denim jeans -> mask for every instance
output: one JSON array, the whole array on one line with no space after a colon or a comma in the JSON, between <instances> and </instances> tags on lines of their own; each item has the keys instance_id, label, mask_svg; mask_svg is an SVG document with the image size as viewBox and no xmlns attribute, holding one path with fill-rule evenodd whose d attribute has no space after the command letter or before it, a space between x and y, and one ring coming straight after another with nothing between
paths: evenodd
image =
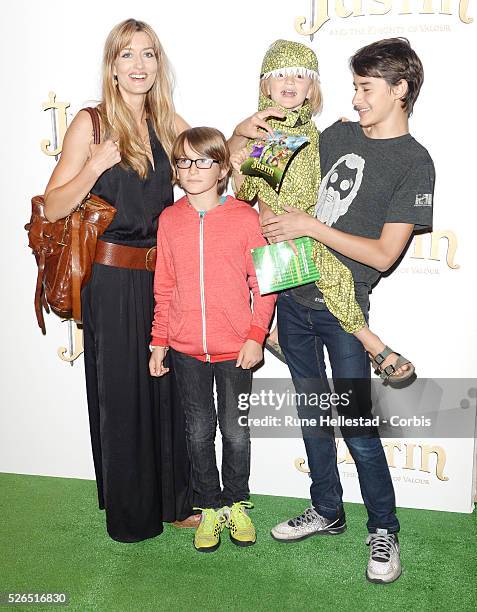
<instances>
[{"instance_id":1,"label":"denim jeans","mask_svg":"<svg viewBox=\"0 0 477 612\"><path fill-rule=\"evenodd\" d=\"M335 393L346 393L350 404L344 402L337 406L338 414L347 417L372 418L372 412L369 358L360 342L351 334L344 331L335 317L327 310L316 310L300 305L288 292L282 292L278 297L277 316L279 341L288 364L296 392L310 395L330 392L324 359L324 347L326 347L331 366ZM375 427L341 427L341 432L356 465L361 491L368 515L368 532L375 532L377 528L387 529L389 533L399 532L399 523L395 513L395 498L393 486L381 441ZM331 520L344 515L342 500L342 488L338 472L336 447L333 428L318 424L302 428L312 483L310 490L313 505L320 514ZM297 406L299 417L303 419L331 415L331 411L318 408L314 406Z\"/></svg>"},{"instance_id":2,"label":"denim jeans","mask_svg":"<svg viewBox=\"0 0 477 612\"><path fill-rule=\"evenodd\" d=\"M239 416L248 416L248 410L239 410L239 394L251 394L252 372L235 366L235 360L211 363L203 362L187 355L171 349L171 365L174 369L184 408L186 423L186 437L192 468L192 484L194 492L193 505L204 508L216 508L236 502L249 499L250 451L251 447L249 427L239 423ZM222 436L222 491L216 463L215 442L217 419ZM217 396L217 412L214 400L214 379L216 384Z\"/></svg>"}]
</instances>

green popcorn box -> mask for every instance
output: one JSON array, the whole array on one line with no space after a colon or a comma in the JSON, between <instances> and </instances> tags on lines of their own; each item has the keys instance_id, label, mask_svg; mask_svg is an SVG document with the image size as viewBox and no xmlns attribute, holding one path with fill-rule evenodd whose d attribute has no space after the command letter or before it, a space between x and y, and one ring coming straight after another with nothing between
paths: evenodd
<instances>
[{"instance_id":1,"label":"green popcorn box","mask_svg":"<svg viewBox=\"0 0 477 612\"><path fill-rule=\"evenodd\" d=\"M313 239L306 237L293 240L298 250L298 256L294 252L288 241L263 246L251 250L254 265L261 295L276 292L316 281L321 277L312 257L313 245Z\"/></svg>"}]
</instances>

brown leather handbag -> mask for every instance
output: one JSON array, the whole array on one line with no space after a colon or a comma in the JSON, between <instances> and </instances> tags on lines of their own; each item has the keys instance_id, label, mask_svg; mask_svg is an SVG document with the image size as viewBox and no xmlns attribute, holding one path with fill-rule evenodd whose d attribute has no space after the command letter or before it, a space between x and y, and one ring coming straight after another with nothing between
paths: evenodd
<instances>
[{"instance_id":1,"label":"brown leather handbag","mask_svg":"<svg viewBox=\"0 0 477 612\"><path fill-rule=\"evenodd\" d=\"M44 214L44 196L36 196L32 197L32 213L30 222L24 226L28 233L29 243L37 262L38 270L34 302L37 321L44 335L46 332L43 310L51 311L63 318L72 318L77 322L81 322L81 290L89 280L95 255L97 240L104 232L115 216L117 210L104 200L90 193L77 208L65 218L49 223ZM84 108L90 114L93 125L94 144L99 144L100 140L99 112L94 108Z\"/></svg>"}]
</instances>

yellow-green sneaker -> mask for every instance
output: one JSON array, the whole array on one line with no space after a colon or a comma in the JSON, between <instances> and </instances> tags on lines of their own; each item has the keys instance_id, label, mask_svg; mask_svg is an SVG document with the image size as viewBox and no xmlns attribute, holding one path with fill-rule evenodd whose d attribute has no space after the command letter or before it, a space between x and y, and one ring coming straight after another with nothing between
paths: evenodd
<instances>
[{"instance_id":1,"label":"yellow-green sneaker","mask_svg":"<svg viewBox=\"0 0 477 612\"><path fill-rule=\"evenodd\" d=\"M230 530L230 538L233 543L239 546L244 547L253 545L256 541L256 532L253 524L247 512L247 509L253 508L253 503L247 501L235 502L230 508L226 506L223 510L227 518L227 526Z\"/></svg>"},{"instance_id":2,"label":"yellow-green sneaker","mask_svg":"<svg viewBox=\"0 0 477 612\"><path fill-rule=\"evenodd\" d=\"M226 518L222 510L217 511L212 508L208 508L204 509L200 508L194 508L194 510L202 510L201 520L194 534L194 547L201 552L213 552L220 546L220 536L226 522Z\"/></svg>"}]
</instances>

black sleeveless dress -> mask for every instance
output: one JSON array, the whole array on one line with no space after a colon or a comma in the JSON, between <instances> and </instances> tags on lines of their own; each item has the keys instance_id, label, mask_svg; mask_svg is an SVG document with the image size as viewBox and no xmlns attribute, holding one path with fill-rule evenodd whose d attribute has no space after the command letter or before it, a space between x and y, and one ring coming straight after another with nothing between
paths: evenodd
<instances>
[{"instance_id":1,"label":"black sleeveless dress","mask_svg":"<svg viewBox=\"0 0 477 612\"><path fill-rule=\"evenodd\" d=\"M153 273L143 270L135 270L94 264L91 280L82 293L85 369L91 437L100 508L105 509L108 534L115 540L126 542L138 541L158 535L163 531L162 521L182 520L191 514L190 469L185 438L185 423L173 372L159 379L150 376L148 367L150 335L154 308ZM99 178L91 191L118 208L115 218L102 237L104 241L138 247L149 247L155 245L159 214L164 208L173 202L170 168L166 154L149 122L149 134L155 169L150 164L148 177L143 181L136 172L116 165Z\"/></svg>"}]
</instances>

